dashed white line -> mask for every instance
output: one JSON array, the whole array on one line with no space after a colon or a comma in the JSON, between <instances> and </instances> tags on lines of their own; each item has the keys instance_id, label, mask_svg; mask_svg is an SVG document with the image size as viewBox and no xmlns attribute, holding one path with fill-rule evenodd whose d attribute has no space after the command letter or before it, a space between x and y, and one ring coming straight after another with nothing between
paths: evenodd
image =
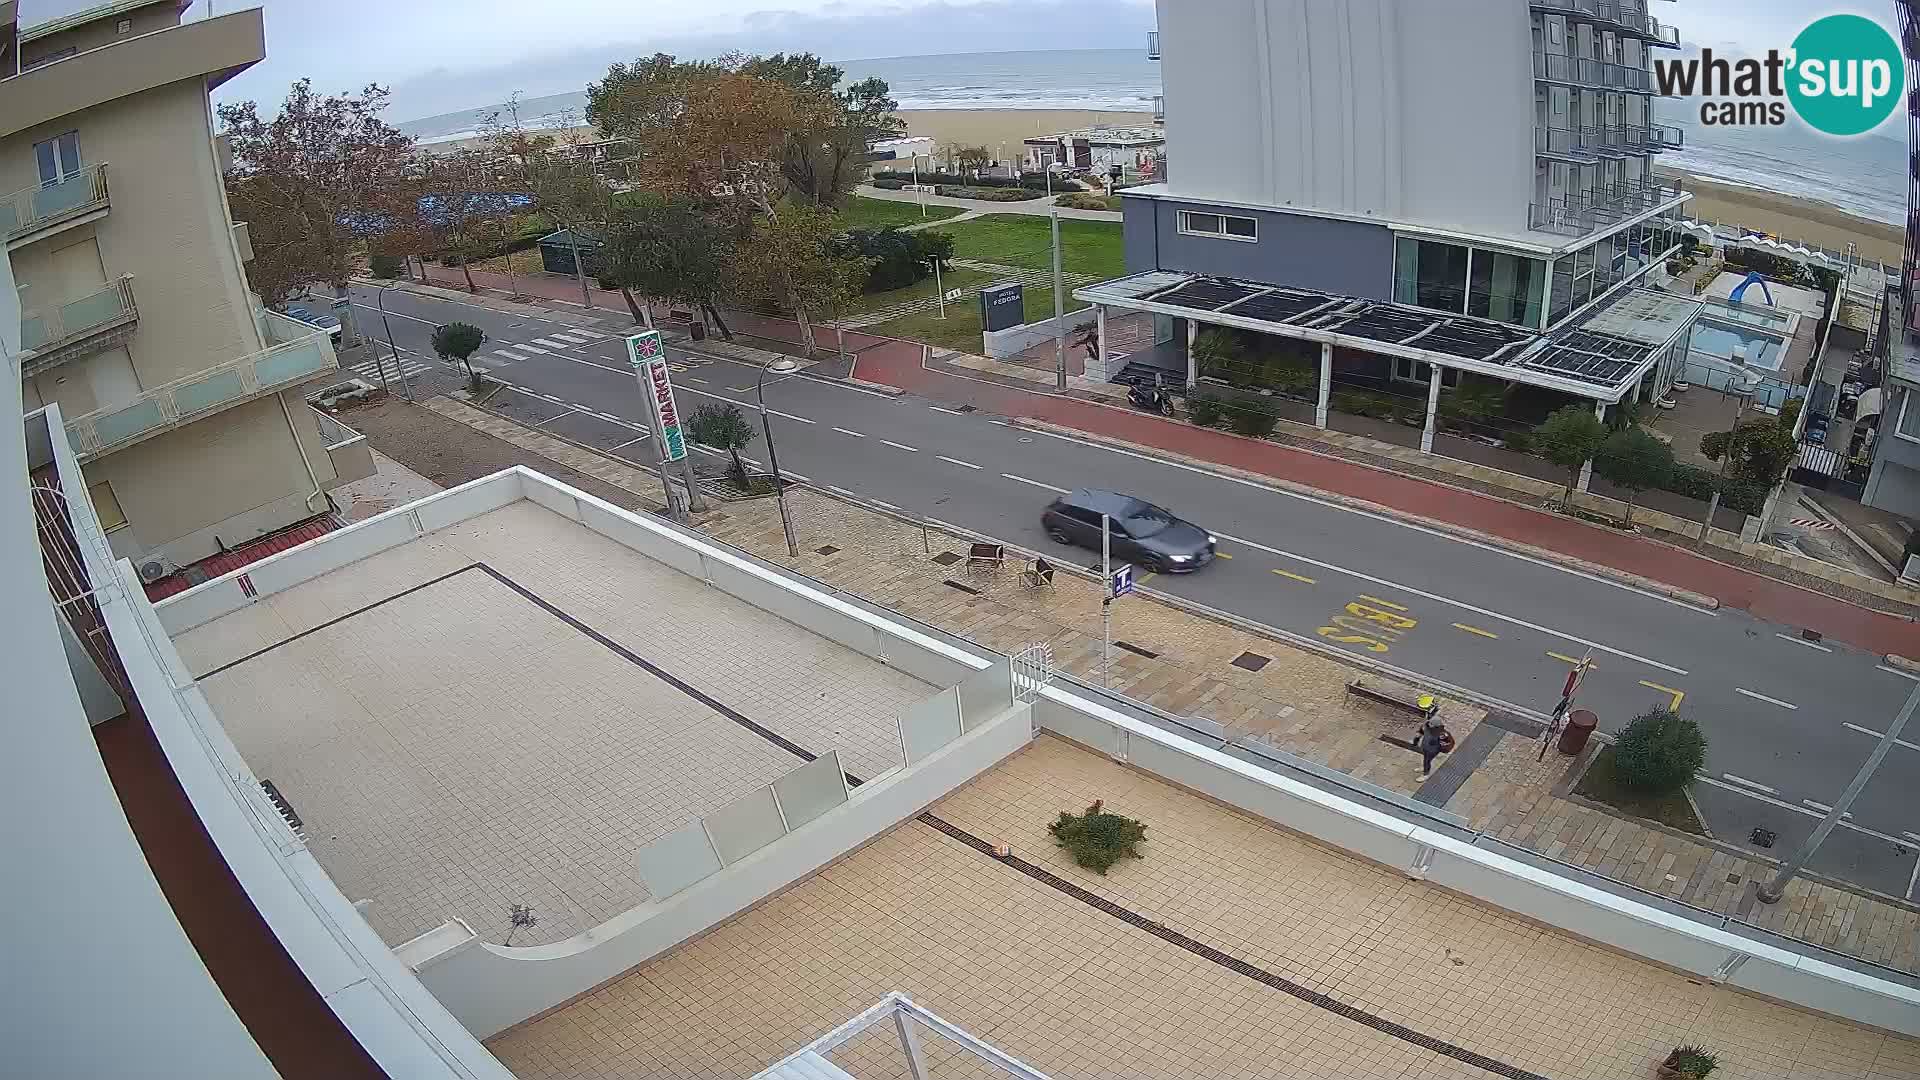
<instances>
[{"instance_id":1,"label":"dashed white line","mask_svg":"<svg viewBox=\"0 0 1920 1080\"><path fill-rule=\"evenodd\" d=\"M1007 422L998 420L987 420L988 423L997 426L1006 427L1010 427L1014 426Z\"/></svg>"},{"instance_id":2,"label":"dashed white line","mask_svg":"<svg viewBox=\"0 0 1920 1080\"><path fill-rule=\"evenodd\" d=\"M514 352L504 349L493 349L493 354L515 362L524 361L526 358Z\"/></svg>"},{"instance_id":3,"label":"dashed white line","mask_svg":"<svg viewBox=\"0 0 1920 1080\"><path fill-rule=\"evenodd\" d=\"M911 452L918 452L917 448L888 440L882 439L881 443L900 450Z\"/></svg>"},{"instance_id":4,"label":"dashed white line","mask_svg":"<svg viewBox=\"0 0 1920 1080\"><path fill-rule=\"evenodd\" d=\"M1775 637L1819 651L1830 653L1834 650L1830 647L1800 638L1782 633L1775 633Z\"/></svg>"},{"instance_id":5,"label":"dashed white line","mask_svg":"<svg viewBox=\"0 0 1920 1080\"><path fill-rule=\"evenodd\" d=\"M1682 676L1689 674L1687 670L1544 626L1390 580L1369 575L1225 533L1217 533L1221 538L1259 550L1393 589L1402 591L1464 610L1579 644Z\"/></svg>"},{"instance_id":6,"label":"dashed white line","mask_svg":"<svg viewBox=\"0 0 1920 1080\"><path fill-rule=\"evenodd\" d=\"M1797 710L1798 705L1742 688L1735 687L1736 693L1790 710Z\"/></svg>"},{"instance_id":7,"label":"dashed white line","mask_svg":"<svg viewBox=\"0 0 1920 1080\"><path fill-rule=\"evenodd\" d=\"M1002 472L1001 477L1017 482L1059 494L1068 494L1068 489L1060 488L1034 480L1013 474Z\"/></svg>"},{"instance_id":8,"label":"dashed white line","mask_svg":"<svg viewBox=\"0 0 1920 1080\"><path fill-rule=\"evenodd\" d=\"M515 343L513 347L522 351L530 352L542 355L553 355L549 350L522 343Z\"/></svg>"},{"instance_id":9,"label":"dashed white line","mask_svg":"<svg viewBox=\"0 0 1920 1080\"><path fill-rule=\"evenodd\" d=\"M981 466L970 462L942 455L936 455L938 459L952 464L970 469L978 470L982 468Z\"/></svg>"},{"instance_id":10,"label":"dashed white line","mask_svg":"<svg viewBox=\"0 0 1920 1080\"><path fill-rule=\"evenodd\" d=\"M1847 729L1879 739L1886 737L1884 732L1849 722L1842 725ZM1920 745L1903 739L1896 739L1895 743L1900 746L1920 751Z\"/></svg>"},{"instance_id":11,"label":"dashed white line","mask_svg":"<svg viewBox=\"0 0 1920 1080\"><path fill-rule=\"evenodd\" d=\"M1705 775L1696 778L1699 783L1739 794L1807 817L1819 817L1824 815L1804 806L1779 799ZM1850 830L1898 844L1907 842L1899 838L1847 820L1843 820L1838 824Z\"/></svg>"},{"instance_id":12,"label":"dashed white line","mask_svg":"<svg viewBox=\"0 0 1920 1080\"><path fill-rule=\"evenodd\" d=\"M832 430L855 438L863 438L867 437L865 434L852 430L839 427L833 427Z\"/></svg>"},{"instance_id":13,"label":"dashed white line","mask_svg":"<svg viewBox=\"0 0 1920 1080\"><path fill-rule=\"evenodd\" d=\"M584 412L594 412L592 406L583 403L575 402L569 404L572 404L576 408Z\"/></svg>"},{"instance_id":14,"label":"dashed white line","mask_svg":"<svg viewBox=\"0 0 1920 1080\"><path fill-rule=\"evenodd\" d=\"M556 340L552 338L536 338L532 340L534 344L553 348L562 349L571 347L577 343L561 340Z\"/></svg>"},{"instance_id":15,"label":"dashed white line","mask_svg":"<svg viewBox=\"0 0 1920 1080\"><path fill-rule=\"evenodd\" d=\"M725 456L724 452L706 445L693 442L692 446L694 450L713 456Z\"/></svg>"},{"instance_id":16,"label":"dashed white line","mask_svg":"<svg viewBox=\"0 0 1920 1080\"><path fill-rule=\"evenodd\" d=\"M810 425L817 423L808 418L772 409L765 410L773 415Z\"/></svg>"},{"instance_id":17,"label":"dashed white line","mask_svg":"<svg viewBox=\"0 0 1920 1080\"><path fill-rule=\"evenodd\" d=\"M933 411L943 413L948 415L961 416L966 415L960 412L938 406L929 405L928 408Z\"/></svg>"},{"instance_id":18,"label":"dashed white line","mask_svg":"<svg viewBox=\"0 0 1920 1080\"><path fill-rule=\"evenodd\" d=\"M899 511L901 508L897 505L875 499L869 501L874 505L890 510Z\"/></svg>"},{"instance_id":19,"label":"dashed white line","mask_svg":"<svg viewBox=\"0 0 1920 1080\"><path fill-rule=\"evenodd\" d=\"M567 405L569 403L555 396L535 391L530 391L536 396L548 401L558 404Z\"/></svg>"},{"instance_id":20,"label":"dashed white line","mask_svg":"<svg viewBox=\"0 0 1920 1080\"><path fill-rule=\"evenodd\" d=\"M854 498L859 498L856 493L846 488L834 485L825 485L827 490L835 493Z\"/></svg>"},{"instance_id":21,"label":"dashed white line","mask_svg":"<svg viewBox=\"0 0 1920 1080\"><path fill-rule=\"evenodd\" d=\"M1778 796L1779 792L1774 788L1733 774L1723 773L1722 778L1730 782L1748 787L1771 795Z\"/></svg>"},{"instance_id":22,"label":"dashed white line","mask_svg":"<svg viewBox=\"0 0 1920 1080\"><path fill-rule=\"evenodd\" d=\"M1833 809L1832 805L1810 799L1803 799L1802 803L1824 815L1830 813ZM1841 814L1842 820L1849 820L1854 816L1849 812Z\"/></svg>"},{"instance_id":23,"label":"dashed white line","mask_svg":"<svg viewBox=\"0 0 1920 1080\"><path fill-rule=\"evenodd\" d=\"M1920 681L1920 674L1905 671L1883 664L1881 665L1876 665L1877 669L1892 674L1911 680Z\"/></svg>"}]
</instances>

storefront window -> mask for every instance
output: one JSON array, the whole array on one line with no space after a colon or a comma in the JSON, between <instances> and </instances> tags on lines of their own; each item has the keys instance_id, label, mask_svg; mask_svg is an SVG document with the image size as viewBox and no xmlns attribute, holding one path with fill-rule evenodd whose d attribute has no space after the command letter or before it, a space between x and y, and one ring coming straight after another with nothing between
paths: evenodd
<instances>
[{"instance_id":1,"label":"storefront window","mask_svg":"<svg viewBox=\"0 0 1920 1080\"><path fill-rule=\"evenodd\" d=\"M1468 248L1440 242L1401 238L1396 245L1394 296L1396 302L1458 313L1464 309L1467 288Z\"/></svg>"},{"instance_id":2,"label":"storefront window","mask_svg":"<svg viewBox=\"0 0 1920 1080\"><path fill-rule=\"evenodd\" d=\"M1467 314L1530 327L1538 326L1546 279L1546 264L1541 260L1477 249L1473 254Z\"/></svg>"},{"instance_id":3,"label":"storefront window","mask_svg":"<svg viewBox=\"0 0 1920 1080\"><path fill-rule=\"evenodd\" d=\"M1573 257L1563 256L1552 263L1552 278L1551 301L1547 322L1549 327L1566 317L1572 308L1573 292L1572 280L1573 270Z\"/></svg>"}]
</instances>

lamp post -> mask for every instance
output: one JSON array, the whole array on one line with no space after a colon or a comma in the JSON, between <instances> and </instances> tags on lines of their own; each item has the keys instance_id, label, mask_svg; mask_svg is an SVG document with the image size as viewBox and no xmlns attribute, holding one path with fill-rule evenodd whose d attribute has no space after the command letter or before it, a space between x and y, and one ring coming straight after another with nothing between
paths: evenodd
<instances>
[{"instance_id":1,"label":"lamp post","mask_svg":"<svg viewBox=\"0 0 1920 1080\"><path fill-rule=\"evenodd\" d=\"M1721 498L1721 491L1734 450L1734 440L1730 434L1727 446L1723 449L1714 489L1711 495L1707 513L1696 541L1696 547L1704 546L1718 509ZM1736 395L1739 400L1731 430L1737 430L1742 419L1747 405L1759 388L1757 376L1749 367L1736 361L1737 377L1744 381L1737 385L1730 376L1726 391Z\"/></svg>"},{"instance_id":2,"label":"lamp post","mask_svg":"<svg viewBox=\"0 0 1920 1080\"><path fill-rule=\"evenodd\" d=\"M392 286L376 288L376 299L382 314L382 322L389 345L391 355L400 378L404 397L410 401L414 399L395 345L387 312L384 306L384 295ZM380 373L384 383L386 379L385 364L377 359L377 343L375 347L377 369Z\"/></svg>"},{"instance_id":3,"label":"lamp post","mask_svg":"<svg viewBox=\"0 0 1920 1080\"><path fill-rule=\"evenodd\" d=\"M756 381L756 395L763 425L763 434L767 444L770 465L776 490L776 499L786 542L790 557L798 557L797 545L789 512L784 500L784 489L778 464L777 453L770 427L769 415L764 398L764 380L768 373L786 375L797 371L799 366L792 358L780 357L768 363L761 371Z\"/></svg>"}]
</instances>

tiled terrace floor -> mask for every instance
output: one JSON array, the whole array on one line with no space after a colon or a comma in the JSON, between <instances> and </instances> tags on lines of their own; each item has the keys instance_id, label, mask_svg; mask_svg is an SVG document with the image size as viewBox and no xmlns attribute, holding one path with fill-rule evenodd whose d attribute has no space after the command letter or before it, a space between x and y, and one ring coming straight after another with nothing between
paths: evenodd
<instances>
[{"instance_id":1,"label":"tiled terrace floor","mask_svg":"<svg viewBox=\"0 0 1920 1080\"><path fill-rule=\"evenodd\" d=\"M1304 1000L1182 948L982 853L925 823L915 820L698 940L490 1043L519 1077L747 1077L896 990L1055 1077L1306 1077L1429 1080L1503 1075ZM1333 852L1049 736L935 806L932 813L981 839L1010 842L1017 856L1173 931L1393 1024L1531 1075L1599 1080L1646 1076L1675 1043L1701 1041L1721 1056L1716 1080L1920 1077L1920 1045L1689 980ZM1072 866L1047 843L1044 826L1058 813L1098 799L1149 824L1143 861L1123 863L1103 878ZM863 1080L900 1075L898 1057L879 1040L861 1040L833 1055ZM960 1061L942 1078L980 1072Z\"/></svg>"},{"instance_id":2,"label":"tiled terrace floor","mask_svg":"<svg viewBox=\"0 0 1920 1080\"><path fill-rule=\"evenodd\" d=\"M521 502L346 567L181 635L177 645L191 669L204 674L281 642L287 643L201 680L228 733L259 777L272 780L303 819L312 850L351 900L371 899L369 920L389 943L399 943L459 915L488 940L503 940L510 904L530 905L540 923L515 935L517 945L567 938L647 898L632 865L637 847L801 763L669 681L588 637L589 627L721 704L811 749L839 748L854 774L872 776L900 761L894 714L933 689L636 554L533 504ZM546 609L475 565L481 562L582 626Z\"/></svg>"}]
</instances>

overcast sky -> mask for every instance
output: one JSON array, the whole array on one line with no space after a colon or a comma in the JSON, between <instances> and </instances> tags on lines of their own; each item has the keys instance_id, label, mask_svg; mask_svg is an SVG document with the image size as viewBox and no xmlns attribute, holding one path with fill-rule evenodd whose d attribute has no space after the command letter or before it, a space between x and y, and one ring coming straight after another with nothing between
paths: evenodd
<instances>
[{"instance_id":1,"label":"overcast sky","mask_svg":"<svg viewBox=\"0 0 1920 1080\"><path fill-rule=\"evenodd\" d=\"M662 50L686 56L713 55L736 47L747 51L810 50L834 59L981 51L1074 48L1137 48L1155 20L1151 0L679 0L216 0L196 0L188 19L264 5L269 57L221 90L220 99L278 101L290 81L307 74L324 90L356 88L372 80L393 88L392 122L494 103L502 85L534 96L580 89L612 61ZM1833 5L1811 0L1688 0L1655 6L1657 16L1678 25L1687 42L1753 51L1784 45L1813 17L1837 10L1854 10L1894 27L1892 0L1854 0ZM21 0L21 22L31 24L94 5L99 0Z\"/></svg>"}]
</instances>

